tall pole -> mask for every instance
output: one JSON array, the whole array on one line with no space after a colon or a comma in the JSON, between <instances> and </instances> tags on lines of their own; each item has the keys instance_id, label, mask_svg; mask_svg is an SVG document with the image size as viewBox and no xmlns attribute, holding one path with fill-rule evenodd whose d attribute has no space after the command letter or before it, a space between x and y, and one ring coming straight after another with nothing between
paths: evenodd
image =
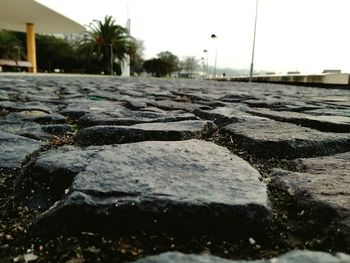
<instances>
[{"instance_id":1,"label":"tall pole","mask_svg":"<svg viewBox=\"0 0 350 263\"><path fill-rule=\"evenodd\" d=\"M255 19L254 30L253 43L252 54L251 65L250 69L249 82L252 82L252 79L254 67L254 61L255 45L256 33L257 23L258 7L258 0L256 0L256 6Z\"/></svg>"},{"instance_id":2,"label":"tall pole","mask_svg":"<svg viewBox=\"0 0 350 263\"><path fill-rule=\"evenodd\" d=\"M32 66L29 70L30 72L35 73L37 72L36 50L35 33L35 29L34 24L30 23L27 23L26 26L26 30L27 50L27 58L29 62L30 62Z\"/></svg>"},{"instance_id":3,"label":"tall pole","mask_svg":"<svg viewBox=\"0 0 350 263\"><path fill-rule=\"evenodd\" d=\"M202 51L206 54L205 69L206 76L208 79L208 50L205 49L205 50Z\"/></svg>"},{"instance_id":4,"label":"tall pole","mask_svg":"<svg viewBox=\"0 0 350 263\"><path fill-rule=\"evenodd\" d=\"M205 78L205 70L206 72L205 67L205 58L203 57L201 57L201 62L202 68L204 73L203 78Z\"/></svg>"},{"instance_id":5,"label":"tall pole","mask_svg":"<svg viewBox=\"0 0 350 263\"><path fill-rule=\"evenodd\" d=\"M215 57L214 72L214 77L216 77L217 73L217 36L214 34L212 34L211 37L213 39L216 41L215 46L216 44L215 51Z\"/></svg>"},{"instance_id":6,"label":"tall pole","mask_svg":"<svg viewBox=\"0 0 350 263\"><path fill-rule=\"evenodd\" d=\"M111 73L109 74L113 75L113 46L114 45L110 44L110 61Z\"/></svg>"}]
</instances>

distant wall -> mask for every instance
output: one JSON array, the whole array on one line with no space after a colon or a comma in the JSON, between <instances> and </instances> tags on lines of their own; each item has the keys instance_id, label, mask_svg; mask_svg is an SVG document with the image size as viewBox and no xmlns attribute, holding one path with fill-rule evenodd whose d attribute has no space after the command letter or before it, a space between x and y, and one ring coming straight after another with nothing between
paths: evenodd
<instances>
[{"instance_id":1,"label":"distant wall","mask_svg":"<svg viewBox=\"0 0 350 263\"><path fill-rule=\"evenodd\" d=\"M276 83L297 85L314 86L333 86L345 88L350 88L350 75L346 73L336 73L332 74L308 75L271 75L253 76L252 81L257 82ZM216 78L216 80L236 81L240 81L247 82L250 78L247 76L243 76L241 77L226 77Z\"/></svg>"}]
</instances>

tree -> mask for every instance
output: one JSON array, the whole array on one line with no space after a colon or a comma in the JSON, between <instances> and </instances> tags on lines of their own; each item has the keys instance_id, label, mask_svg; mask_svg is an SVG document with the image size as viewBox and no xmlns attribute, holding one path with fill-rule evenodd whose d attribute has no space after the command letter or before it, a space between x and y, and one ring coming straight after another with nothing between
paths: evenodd
<instances>
[{"instance_id":1,"label":"tree","mask_svg":"<svg viewBox=\"0 0 350 263\"><path fill-rule=\"evenodd\" d=\"M103 70L107 73L111 73L111 61L115 58L122 61L125 57L125 55L131 53L131 41L126 28L116 24L116 21L110 16L105 16L104 21L99 21L95 20L90 24L89 29L86 33L81 44L81 51L89 57L95 56L101 63Z\"/></svg>"},{"instance_id":2,"label":"tree","mask_svg":"<svg viewBox=\"0 0 350 263\"><path fill-rule=\"evenodd\" d=\"M184 71L185 71L191 75L192 75L193 71L195 71L198 67L199 66L198 61L195 57L185 57L180 63L180 68Z\"/></svg>"},{"instance_id":3,"label":"tree","mask_svg":"<svg viewBox=\"0 0 350 263\"><path fill-rule=\"evenodd\" d=\"M168 66L166 62L158 58L154 58L152 59L144 61L143 68L145 71L153 76L158 77L163 77L167 75L168 74L167 69Z\"/></svg>"},{"instance_id":4,"label":"tree","mask_svg":"<svg viewBox=\"0 0 350 263\"><path fill-rule=\"evenodd\" d=\"M51 72L55 69L60 69L66 72L71 72L75 69L83 67L80 62L79 64L77 53L75 49L68 42L66 39L57 37L52 35L36 35L37 55L37 60L38 68L42 71L46 71Z\"/></svg>"},{"instance_id":5,"label":"tree","mask_svg":"<svg viewBox=\"0 0 350 263\"><path fill-rule=\"evenodd\" d=\"M165 70L167 75L171 76L171 73L176 72L179 68L179 60L177 56L168 51L164 51L166 52L161 52L158 54L157 55L158 58L164 62Z\"/></svg>"},{"instance_id":6,"label":"tree","mask_svg":"<svg viewBox=\"0 0 350 263\"><path fill-rule=\"evenodd\" d=\"M178 57L174 55L170 52L169 51L165 51L158 54L157 53L157 58L155 58L145 61L143 65L143 68L145 71L153 76L159 77L163 77L167 75L171 77L171 74L179 69L179 61Z\"/></svg>"}]
</instances>

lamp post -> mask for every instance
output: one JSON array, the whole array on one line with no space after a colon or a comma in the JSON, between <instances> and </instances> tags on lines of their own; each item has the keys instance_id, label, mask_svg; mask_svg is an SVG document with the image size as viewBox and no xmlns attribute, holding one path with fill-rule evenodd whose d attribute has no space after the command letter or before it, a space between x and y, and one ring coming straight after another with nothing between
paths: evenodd
<instances>
[{"instance_id":1,"label":"lamp post","mask_svg":"<svg viewBox=\"0 0 350 263\"><path fill-rule=\"evenodd\" d=\"M252 54L251 65L250 69L249 82L252 82L252 78L254 67L254 59L255 47L256 31L257 23L258 7L258 0L256 0L256 4L255 21L254 28L253 43Z\"/></svg>"},{"instance_id":2,"label":"lamp post","mask_svg":"<svg viewBox=\"0 0 350 263\"><path fill-rule=\"evenodd\" d=\"M215 58L214 71L214 77L216 77L217 71L217 37L214 33L213 35L212 33L211 38L212 39L216 40L215 54Z\"/></svg>"},{"instance_id":3,"label":"lamp post","mask_svg":"<svg viewBox=\"0 0 350 263\"><path fill-rule=\"evenodd\" d=\"M205 78L205 58L203 57L201 57L201 63L204 74L203 73L203 78Z\"/></svg>"},{"instance_id":4,"label":"lamp post","mask_svg":"<svg viewBox=\"0 0 350 263\"><path fill-rule=\"evenodd\" d=\"M206 55L205 68L206 77L208 77L208 50L204 49L203 51Z\"/></svg>"},{"instance_id":5,"label":"lamp post","mask_svg":"<svg viewBox=\"0 0 350 263\"><path fill-rule=\"evenodd\" d=\"M113 45L111 44L109 44L110 48L110 61L111 73L109 74L113 75Z\"/></svg>"}]
</instances>

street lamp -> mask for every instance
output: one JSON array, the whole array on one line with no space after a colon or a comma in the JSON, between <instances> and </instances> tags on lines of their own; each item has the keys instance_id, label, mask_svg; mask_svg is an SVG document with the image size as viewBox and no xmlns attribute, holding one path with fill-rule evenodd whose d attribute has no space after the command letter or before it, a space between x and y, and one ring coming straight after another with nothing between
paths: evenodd
<instances>
[{"instance_id":1,"label":"street lamp","mask_svg":"<svg viewBox=\"0 0 350 263\"><path fill-rule=\"evenodd\" d=\"M252 78L254 65L254 61L255 45L256 31L257 23L258 7L258 0L256 0L256 6L255 19L254 30L253 43L252 54L251 65L250 69L249 82L252 82Z\"/></svg>"},{"instance_id":2,"label":"street lamp","mask_svg":"<svg viewBox=\"0 0 350 263\"><path fill-rule=\"evenodd\" d=\"M216 40L215 56L214 72L214 77L216 77L217 71L216 72L217 68L217 37L214 33L213 35L212 33L211 38L212 39Z\"/></svg>"},{"instance_id":3,"label":"street lamp","mask_svg":"<svg viewBox=\"0 0 350 263\"><path fill-rule=\"evenodd\" d=\"M206 72L205 67L205 58L203 57L201 57L201 63L204 74L205 74L205 70ZM203 74L203 76L204 76L204 75Z\"/></svg>"},{"instance_id":4,"label":"street lamp","mask_svg":"<svg viewBox=\"0 0 350 263\"><path fill-rule=\"evenodd\" d=\"M204 49L203 51L206 55L206 60L205 65L206 63L205 69L206 77L208 77L208 50Z\"/></svg>"}]
</instances>

